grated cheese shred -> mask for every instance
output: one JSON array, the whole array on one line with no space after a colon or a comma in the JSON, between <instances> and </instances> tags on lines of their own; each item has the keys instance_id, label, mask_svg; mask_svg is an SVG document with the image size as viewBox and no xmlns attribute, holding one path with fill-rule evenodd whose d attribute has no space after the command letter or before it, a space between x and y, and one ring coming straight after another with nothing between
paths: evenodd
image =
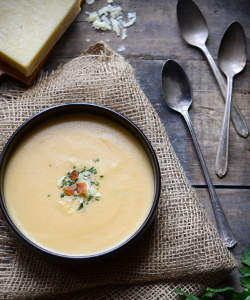
<instances>
[{"instance_id":1,"label":"grated cheese shred","mask_svg":"<svg viewBox=\"0 0 250 300\"><path fill-rule=\"evenodd\" d=\"M98 10L98 12L91 12L91 13L86 11L85 13L88 14L88 22L92 23L93 28L98 30L99 29L105 31L109 30L109 31L113 30L116 34L118 36L122 35L121 36L122 41L123 40L127 38L127 33L126 28L132 26L136 21L136 12L129 12L127 16L128 21L126 22L123 21L123 10L121 6L117 6L113 5L113 0L107 0L107 5ZM93 4L89 2L95 2L92 0L86 0L87 4ZM126 47L122 46L120 47L123 50L117 50L120 51L125 51L124 48Z\"/></svg>"}]
</instances>

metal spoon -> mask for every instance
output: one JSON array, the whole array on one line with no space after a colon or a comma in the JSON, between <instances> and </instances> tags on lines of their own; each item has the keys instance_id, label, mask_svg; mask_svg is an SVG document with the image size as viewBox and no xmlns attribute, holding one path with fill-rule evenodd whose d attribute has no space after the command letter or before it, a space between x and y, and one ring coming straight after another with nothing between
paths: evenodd
<instances>
[{"instance_id":1,"label":"metal spoon","mask_svg":"<svg viewBox=\"0 0 250 300\"><path fill-rule=\"evenodd\" d=\"M185 119L188 126L194 142L201 164L205 178L207 182L211 200L213 208L217 223L219 233L224 243L228 248L232 248L236 243L234 237L224 214L212 182L204 159L196 136L188 113L188 109L192 103L192 99L193 95L191 85L189 80L185 72L178 63L172 60L167 60L164 65L162 71L162 89L165 100L168 105L174 110L182 114Z\"/></svg>"},{"instance_id":2,"label":"metal spoon","mask_svg":"<svg viewBox=\"0 0 250 300\"><path fill-rule=\"evenodd\" d=\"M227 94L226 105L224 114L222 130L216 160L216 173L220 178L226 175L228 168L228 154L229 142L230 120L231 100L232 96L232 92L233 76L242 71L245 66L247 58L246 39L244 31L240 23L235 22L230 24L223 36L220 46L219 51L218 58L218 62L221 69L227 77Z\"/></svg>"},{"instance_id":3,"label":"metal spoon","mask_svg":"<svg viewBox=\"0 0 250 300\"><path fill-rule=\"evenodd\" d=\"M211 67L219 85L222 95L226 101L226 93L227 91L226 82L219 70L208 50L205 44L208 37L208 27L205 19L199 8L197 6L192 0L178 0L177 7L177 17L180 29L184 39L189 44L197 47L201 49L205 55ZM235 101L232 99L231 119L238 134L243 137L247 137L249 133L248 127Z\"/></svg>"}]
</instances>

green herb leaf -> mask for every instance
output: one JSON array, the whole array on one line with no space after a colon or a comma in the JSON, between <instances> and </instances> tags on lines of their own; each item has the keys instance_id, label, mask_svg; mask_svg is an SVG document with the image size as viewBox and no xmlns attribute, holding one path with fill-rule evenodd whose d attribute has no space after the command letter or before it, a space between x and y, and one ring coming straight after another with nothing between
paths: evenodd
<instances>
[{"instance_id":1,"label":"green herb leaf","mask_svg":"<svg viewBox=\"0 0 250 300\"><path fill-rule=\"evenodd\" d=\"M245 266L241 268L239 268L239 272L246 277L249 276L250 276L250 267L246 266Z\"/></svg>"},{"instance_id":2,"label":"green herb leaf","mask_svg":"<svg viewBox=\"0 0 250 300\"><path fill-rule=\"evenodd\" d=\"M49 166L52 166L50 163Z\"/></svg>"},{"instance_id":3,"label":"green herb leaf","mask_svg":"<svg viewBox=\"0 0 250 300\"><path fill-rule=\"evenodd\" d=\"M250 300L250 291L247 289L244 290L244 291L240 293L233 291L227 291L218 293L219 295L224 297L225 300Z\"/></svg>"},{"instance_id":4,"label":"green herb leaf","mask_svg":"<svg viewBox=\"0 0 250 300\"><path fill-rule=\"evenodd\" d=\"M242 258L241 259L242 263L243 263L250 267L250 243L249 246L248 251L243 251L242 256L244 257Z\"/></svg>"},{"instance_id":5,"label":"green herb leaf","mask_svg":"<svg viewBox=\"0 0 250 300\"><path fill-rule=\"evenodd\" d=\"M101 180L103 177L104 179L104 175L100 175Z\"/></svg>"},{"instance_id":6,"label":"green herb leaf","mask_svg":"<svg viewBox=\"0 0 250 300\"><path fill-rule=\"evenodd\" d=\"M91 168L87 170L87 171L91 173L92 174L94 170L94 167Z\"/></svg>"},{"instance_id":7,"label":"green herb leaf","mask_svg":"<svg viewBox=\"0 0 250 300\"><path fill-rule=\"evenodd\" d=\"M200 299L192 295L186 293L178 289L176 289L172 292L178 293L183 296L186 296L186 299L193 300L200 300Z\"/></svg>"},{"instance_id":8,"label":"green herb leaf","mask_svg":"<svg viewBox=\"0 0 250 300\"><path fill-rule=\"evenodd\" d=\"M93 159L93 161L96 162L94 163L99 162L99 158L95 159L97 160Z\"/></svg>"},{"instance_id":9,"label":"green herb leaf","mask_svg":"<svg viewBox=\"0 0 250 300\"><path fill-rule=\"evenodd\" d=\"M89 201L94 197L92 196L88 196L90 197L86 200Z\"/></svg>"},{"instance_id":10,"label":"green herb leaf","mask_svg":"<svg viewBox=\"0 0 250 300\"><path fill-rule=\"evenodd\" d=\"M203 295L201 299L202 300L206 300L214 296L215 294L212 292L205 292L207 293Z\"/></svg>"},{"instance_id":11,"label":"green herb leaf","mask_svg":"<svg viewBox=\"0 0 250 300\"><path fill-rule=\"evenodd\" d=\"M50 197L50 193L49 195L46 197Z\"/></svg>"},{"instance_id":12,"label":"green herb leaf","mask_svg":"<svg viewBox=\"0 0 250 300\"><path fill-rule=\"evenodd\" d=\"M101 199L99 197L95 197L95 200L98 201Z\"/></svg>"},{"instance_id":13,"label":"green herb leaf","mask_svg":"<svg viewBox=\"0 0 250 300\"><path fill-rule=\"evenodd\" d=\"M241 284L242 286L248 289L250 289L250 277L242 277L240 278ZM249 295L250 297L250 293L249 291Z\"/></svg>"},{"instance_id":14,"label":"green herb leaf","mask_svg":"<svg viewBox=\"0 0 250 300\"><path fill-rule=\"evenodd\" d=\"M74 169L77 167L74 165L73 168Z\"/></svg>"},{"instance_id":15,"label":"green herb leaf","mask_svg":"<svg viewBox=\"0 0 250 300\"><path fill-rule=\"evenodd\" d=\"M99 182L97 181L95 181L95 185L98 186L99 186Z\"/></svg>"},{"instance_id":16,"label":"green herb leaf","mask_svg":"<svg viewBox=\"0 0 250 300\"><path fill-rule=\"evenodd\" d=\"M66 195L63 193L59 196L62 198Z\"/></svg>"},{"instance_id":17,"label":"green herb leaf","mask_svg":"<svg viewBox=\"0 0 250 300\"><path fill-rule=\"evenodd\" d=\"M95 168L93 172L95 174L97 174L97 170Z\"/></svg>"},{"instance_id":18,"label":"green herb leaf","mask_svg":"<svg viewBox=\"0 0 250 300\"><path fill-rule=\"evenodd\" d=\"M219 295L224 297L226 299L231 300L235 299L233 298L234 296L234 288L230 287L225 287L227 288L217 289L207 288L206 291L215 292L219 294ZM202 298L201 298L202 300L204 299Z\"/></svg>"},{"instance_id":19,"label":"green herb leaf","mask_svg":"<svg viewBox=\"0 0 250 300\"><path fill-rule=\"evenodd\" d=\"M208 292L218 292L216 293L232 290L233 290L235 289L231 287L227 287L219 289L215 289L207 287L206 290Z\"/></svg>"},{"instance_id":20,"label":"green herb leaf","mask_svg":"<svg viewBox=\"0 0 250 300\"><path fill-rule=\"evenodd\" d=\"M81 210L83 207L83 203L81 203L79 207L78 206L77 210Z\"/></svg>"}]
</instances>

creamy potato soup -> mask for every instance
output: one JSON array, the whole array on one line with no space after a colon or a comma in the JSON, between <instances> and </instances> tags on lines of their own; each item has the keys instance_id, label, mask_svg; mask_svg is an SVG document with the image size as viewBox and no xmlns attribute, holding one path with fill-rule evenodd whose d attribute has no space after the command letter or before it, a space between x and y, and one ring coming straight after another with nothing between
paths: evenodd
<instances>
[{"instance_id":1,"label":"creamy potato soup","mask_svg":"<svg viewBox=\"0 0 250 300\"><path fill-rule=\"evenodd\" d=\"M56 253L74 256L83 256L101 253L121 244L134 234L144 222L152 206L154 191L154 181L152 168L146 153L140 144L128 131L116 124L103 118L89 115L72 115L53 119L34 129L29 135L25 137L12 154L6 169L4 184L4 194L8 212L16 227L30 240L41 247Z\"/></svg>"}]
</instances>

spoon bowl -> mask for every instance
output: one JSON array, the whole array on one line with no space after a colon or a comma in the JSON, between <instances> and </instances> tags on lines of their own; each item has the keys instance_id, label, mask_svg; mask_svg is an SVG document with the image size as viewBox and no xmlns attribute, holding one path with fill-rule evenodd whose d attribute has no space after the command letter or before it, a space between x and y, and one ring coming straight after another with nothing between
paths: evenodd
<instances>
[{"instance_id":1,"label":"spoon bowl","mask_svg":"<svg viewBox=\"0 0 250 300\"><path fill-rule=\"evenodd\" d=\"M186 121L188 126L196 148L201 164L205 178L207 182L211 200L213 207L220 235L225 245L229 248L233 247L236 243L230 228L228 224L219 201L218 197L216 193L212 182L204 159L196 136L188 113L188 109L192 103L192 99L193 95L191 85L188 77L185 72L179 64L172 60L167 60L164 65L162 71L162 79L161 81L163 94L166 102L172 109L177 111L182 114Z\"/></svg>"},{"instance_id":2,"label":"spoon bowl","mask_svg":"<svg viewBox=\"0 0 250 300\"><path fill-rule=\"evenodd\" d=\"M172 60L167 60L164 65L162 72L162 89L166 103L173 109L181 113L189 108L192 102L193 95L190 82L186 74L179 64Z\"/></svg>"},{"instance_id":3,"label":"spoon bowl","mask_svg":"<svg viewBox=\"0 0 250 300\"><path fill-rule=\"evenodd\" d=\"M208 27L205 19L203 15L198 7L193 1L185 0L179 0L177 4L177 17L180 29L184 39L189 44L195 46L201 46L205 45L205 43L208 37Z\"/></svg>"},{"instance_id":4,"label":"spoon bowl","mask_svg":"<svg viewBox=\"0 0 250 300\"><path fill-rule=\"evenodd\" d=\"M240 23L234 22L229 25L222 39L219 50L218 57L218 61L220 69L228 76L231 77L242 71L246 64L247 57L246 40L244 30Z\"/></svg>"}]
</instances>

